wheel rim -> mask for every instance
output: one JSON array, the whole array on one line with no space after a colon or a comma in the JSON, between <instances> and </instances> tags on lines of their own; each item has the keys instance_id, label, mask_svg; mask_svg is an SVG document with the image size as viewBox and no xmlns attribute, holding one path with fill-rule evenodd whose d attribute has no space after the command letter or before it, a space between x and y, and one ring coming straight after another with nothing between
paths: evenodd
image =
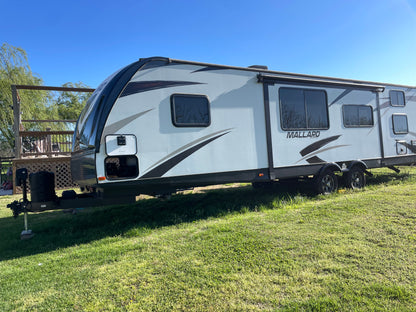
<instances>
[{"instance_id":1,"label":"wheel rim","mask_svg":"<svg viewBox=\"0 0 416 312\"><path fill-rule=\"evenodd\" d=\"M363 184L363 177L361 173L357 171L354 171L351 175L351 184L352 188L362 188Z\"/></svg>"},{"instance_id":2,"label":"wheel rim","mask_svg":"<svg viewBox=\"0 0 416 312\"><path fill-rule=\"evenodd\" d=\"M328 194L333 192L335 189L335 182L333 177L329 175L325 175L322 179L321 183L322 187L322 190L324 194Z\"/></svg>"}]
</instances>

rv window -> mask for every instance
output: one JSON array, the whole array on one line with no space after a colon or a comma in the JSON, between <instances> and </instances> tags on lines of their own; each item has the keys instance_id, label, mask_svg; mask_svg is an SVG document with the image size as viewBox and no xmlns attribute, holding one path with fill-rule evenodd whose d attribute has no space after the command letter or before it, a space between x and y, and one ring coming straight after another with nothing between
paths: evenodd
<instances>
[{"instance_id":1,"label":"rv window","mask_svg":"<svg viewBox=\"0 0 416 312\"><path fill-rule=\"evenodd\" d=\"M328 129L329 127L326 92L322 90L296 89L297 88L280 88L279 93L281 120L282 129L285 130L308 129Z\"/></svg>"},{"instance_id":2,"label":"rv window","mask_svg":"<svg viewBox=\"0 0 416 312\"><path fill-rule=\"evenodd\" d=\"M370 127L374 125L373 118L373 111L371 106L361 105L343 105L343 122L345 127Z\"/></svg>"},{"instance_id":3,"label":"rv window","mask_svg":"<svg viewBox=\"0 0 416 312\"><path fill-rule=\"evenodd\" d=\"M403 91L399 91L391 90L390 93L390 97L391 105L394 106L405 106L405 96Z\"/></svg>"},{"instance_id":4,"label":"rv window","mask_svg":"<svg viewBox=\"0 0 416 312\"><path fill-rule=\"evenodd\" d=\"M193 95L175 94L171 96L171 108L172 120L173 124L177 127L206 127L210 125L210 110L209 101L207 97L202 95Z\"/></svg>"},{"instance_id":5,"label":"rv window","mask_svg":"<svg viewBox=\"0 0 416 312\"><path fill-rule=\"evenodd\" d=\"M408 128L407 115L401 114L393 114L392 118L393 126L393 130L395 134L407 134L408 132Z\"/></svg>"}]
</instances>

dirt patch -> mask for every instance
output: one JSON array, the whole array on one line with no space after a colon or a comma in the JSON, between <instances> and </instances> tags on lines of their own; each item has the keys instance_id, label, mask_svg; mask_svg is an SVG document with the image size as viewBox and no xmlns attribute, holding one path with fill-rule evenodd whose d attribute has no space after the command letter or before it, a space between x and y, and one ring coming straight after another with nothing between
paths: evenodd
<instances>
[{"instance_id":1,"label":"dirt patch","mask_svg":"<svg viewBox=\"0 0 416 312\"><path fill-rule=\"evenodd\" d=\"M240 187L250 185L247 183L230 183L228 184L213 185L202 187L196 187L192 189L177 192L177 194L192 194L203 193L207 191L218 189L223 189ZM145 195L141 195L136 197L136 200L153 198L153 196Z\"/></svg>"}]
</instances>

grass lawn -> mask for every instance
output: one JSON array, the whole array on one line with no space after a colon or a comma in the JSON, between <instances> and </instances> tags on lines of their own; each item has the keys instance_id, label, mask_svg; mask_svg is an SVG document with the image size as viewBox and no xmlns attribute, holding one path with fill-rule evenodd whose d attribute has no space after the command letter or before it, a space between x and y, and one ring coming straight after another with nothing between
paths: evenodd
<instances>
[{"instance_id":1,"label":"grass lawn","mask_svg":"<svg viewBox=\"0 0 416 312\"><path fill-rule=\"evenodd\" d=\"M23 227L23 216L14 219L5 205L19 196L3 196L0 201L0 311L277 311L416 311L416 168L402 168L402 173L398 174L385 170L374 170L375 176L368 179L368 185L364 191L343 190L331 196L314 196L307 187L279 186L259 190L246 186L171 196L170 200L144 199L130 206L90 208L80 209L76 215L56 211L29 215L29 226L37 234L31 240L20 241L20 233Z\"/></svg>"}]
</instances>

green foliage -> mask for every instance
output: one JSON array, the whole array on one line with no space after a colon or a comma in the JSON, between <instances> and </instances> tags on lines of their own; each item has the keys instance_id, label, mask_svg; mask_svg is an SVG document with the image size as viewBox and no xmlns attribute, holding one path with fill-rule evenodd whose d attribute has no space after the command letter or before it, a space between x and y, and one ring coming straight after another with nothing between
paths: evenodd
<instances>
[{"instance_id":1,"label":"green foliage","mask_svg":"<svg viewBox=\"0 0 416 312\"><path fill-rule=\"evenodd\" d=\"M57 108L57 112L60 119L71 120L77 120L79 115L81 112L91 94L84 92L71 92L65 91L60 93L60 94L56 101ZM81 82L75 83L68 82L62 85L63 87L78 88L88 88L90 87Z\"/></svg>"},{"instance_id":2,"label":"green foliage","mask_svg":"<svg viewBox=\"0 0 416 312\"><path fill-rule=\"evenodd\" d=\"M42 79L32 72L28 63L27 54L23 49L3 43L0 49L0 144L5 148L14 149L13 116L13 103L11 89L11 84L22 85L42 85ZM22 118L29 119L44 119L51 116L52 111L47 104L47 92L43 91L28 91L20 91L19 94L21 105ZM28 125L26 130L30 130L37 127L34 125Z\"/></svg>"},{"instance_id":3,"label":"green foliage","mask_svg":"<svg viewBox=\"0 0 416 312\"><path fill-rule=\"evenodd\" d=\"M12 156L14 146L13 115L13 102L12 98L11 85L32 85L36 86L44 84L42 79L33 73L30 68L26 52L23 49L3 43L0 49L0 147L1 149L0 156ZM39 120L66 119L76 120L91 93L79 92L69 92L67 91L59 93L35 90L18 90L21 109L21 119ZM34 123L23 123L24 130L45 130L46 127L50 127L54 130L67 130L73 128L73 124L56 124ZM75 83L67 82L62 87L89 87L81 82Z\"/></svg>"},{"instance_id":4,"label":"green foliage","mask_svg":"<svg viewBox=\"0 0 416 312\"><path fill-rule=\"evenodd\" d=\"M248 186L173 196L170 200L144 199L128 206L89 208L79 210L76 215L59 212L47 212L29 215L29 224L36 234L30 241L20 241L19 235L23 225L23 218L14 219L4 205L17 197L8 196L0 200L0 310L5 311L416 311L416 284L415 179L416 169L404 169L404 174L387 173L383 170L376 170L374 178L369 178L369 187L361 191L344 190L339 194L317 197L310 195L307 187L277 185L267 189L253 189Z\"/></svg>"}]
</instances>

